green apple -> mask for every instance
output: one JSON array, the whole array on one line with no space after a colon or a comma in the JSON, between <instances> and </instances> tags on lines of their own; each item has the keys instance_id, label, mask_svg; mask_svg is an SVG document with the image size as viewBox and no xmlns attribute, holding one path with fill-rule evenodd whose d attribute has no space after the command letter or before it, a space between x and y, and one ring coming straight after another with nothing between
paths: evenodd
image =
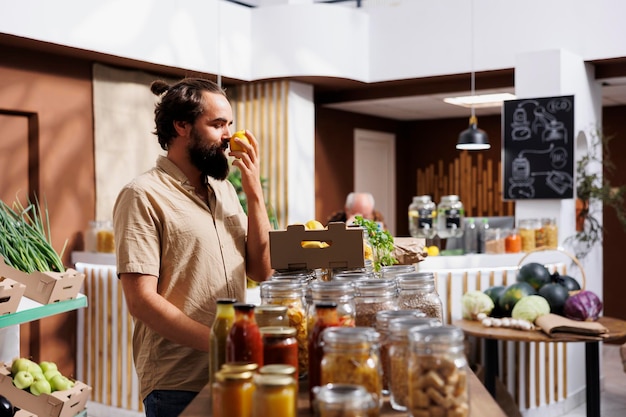
<instances>
[{"instance_id":1,"label":"green apple","mask_svg":"<svg viewBox=\"0 0 626 417\"><path fill-rule=\"evenodd\" d=\"M60 391L69 389L73 387L74 383L68 378L60 374L53 376L50 382L53 391Z\"/></svg>"},{"instance_id":2,"label":"green apple","mask_svg":"<svg viewBox=\"0 0 626 417\"><path fill-rule=\"evenodd\" d=\"M52 392L52 388L50 383L47 380L43 379L38 379L40 380L35 380L30 386L30 391L33 395L38 396L42 394L49 394Z\"/></svg>"},{"instance_id":3,"label":"green apple","mask_svg":"<svg viewBox=\"0 0 626 417\"><path fill-rule=\"evenodd\" d=\"M52 370L58 370L56 363L48 361L43 361L38 364L44 373L44 375L47 371Z\"/></svg>"},{"instance_id":4,"label":"green apple","mask_svg":"<svg viewBox=\"0 0 626 417\"><path fill-rule=\"evenodd\" d=\"M52 378L57 375L62 375L60 371L57 370L59 369L50 369L46 371L45 371L43 375L46 380L51 381Z\"/></svg>"},{"instance_id":5,"label":"green apple","mask_svg":"<svg viewBox=\"0 0 626 417\"><path fill-rule=\"evenodd\" d=\"M32 385L34 381L34 377L27 371L23 370L18 372L14 374L13 379L13 384L19 389L24 389L28 388Z\"/></svg>"},{"instance_id":6,"label":"green apple","mask_svg":"<svg viewBox=\"0 0 626 417\"><path fill-rule=\"evenodd\" d=\"M36 379L45 379L43 371L40 366L36 363L31 361L31 362L28 367L27 371Z\"/></svg>"},{"instance_id":7,"label":"green apple","mask_svg":"<svg viewBox=\"0 0 626 417\"><path fill-rule=\"evenodd\" d=\"M34 362L27 358L18 358L13 361L11 369L11 374L14 375L21 371L28 371Z\"/></svg>"}]
</instances>

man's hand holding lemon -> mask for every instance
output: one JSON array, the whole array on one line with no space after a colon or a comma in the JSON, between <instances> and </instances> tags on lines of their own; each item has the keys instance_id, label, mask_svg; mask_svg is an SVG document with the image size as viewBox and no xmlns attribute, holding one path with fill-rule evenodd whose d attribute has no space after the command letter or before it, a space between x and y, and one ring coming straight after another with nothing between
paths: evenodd
<instances>
[{"instance_id":1,"label":"man's hand holding lemon","mask_svg":"<svg viewBox=\"0 0 626 417\"><path fill-rule=\"evenodd\" d=\"M247 136L246 130L239 130L234 133L231 137L229 141L229 145L231 153L234 152L247 152L246 145L250 147L250 141ZM237 156L237 154L231 154L231 155L241 159L241 156Z\"/></svg>"}]
</instances>

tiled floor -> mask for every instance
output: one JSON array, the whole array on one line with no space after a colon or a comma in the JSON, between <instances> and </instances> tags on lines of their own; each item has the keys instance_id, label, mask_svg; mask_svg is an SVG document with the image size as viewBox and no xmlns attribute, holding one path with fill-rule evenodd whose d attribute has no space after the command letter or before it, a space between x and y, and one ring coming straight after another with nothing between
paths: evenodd
<instances>
[{"instance_id":1,"label":"tiled floor","mask_svg":"<svg viewBox=\"0 0 626 417\"><path fill-rule=\"evenodd\" d=\"M601 393L601 417L626 417L626 376L620 355L620 346L613 344L604 344L602 348L602 367L603 387ZM586 403L582 405L563 416L564 417L586 417Z\"/></svg>"}]
</instances>

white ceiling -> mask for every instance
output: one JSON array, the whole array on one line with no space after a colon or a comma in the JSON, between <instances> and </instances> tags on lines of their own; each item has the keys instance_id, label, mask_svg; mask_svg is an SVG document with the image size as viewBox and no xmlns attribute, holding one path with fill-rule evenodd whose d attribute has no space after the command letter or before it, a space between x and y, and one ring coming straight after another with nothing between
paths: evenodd
<instances>
[{"instance_id":1,"label":"white ceiling","mask_svg":"<svg viewBox=\"0 0 626 417\"><path fill-rule=\"evenodd\" d=\"M325 107L357 113L404 121L449 118L469 117L470 109L445 103L443 99L447 97L470 95L470 91L461 91L457 93L400 97L327 104ZM603 80L602 93L603 106L626 105L626 77ZM497 115L501 113L501 107L493 107L489 108L474 108L477 116ZM514 93L514 88L507 89L480 90L479 94L500 93Z\"/></svg>"}]
</instances>

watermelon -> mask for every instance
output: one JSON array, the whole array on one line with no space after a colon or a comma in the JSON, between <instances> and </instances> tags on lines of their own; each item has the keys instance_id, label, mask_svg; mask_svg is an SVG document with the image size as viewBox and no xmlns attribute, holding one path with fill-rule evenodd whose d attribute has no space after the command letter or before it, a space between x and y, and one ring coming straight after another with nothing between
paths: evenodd
<instances>
[{"instance_id":1,"label":"watermelon","mask_svg":"<svg viewBox=\"0 0 626 417\"><path fill-rule=\"evenodd\" d=\"M559 275L556 271L551 277L553 282L561 285L565 287L569 291L577 291L582 290L577 280L570 276L566 275Z\"/></svg>"},{"instance_id":2,"label":"watermelon","mask_svg":"<svg viewBox=\"0 0 626 417\"><path fill-rule=\"evenodd\" d=\"M550 306L550 312L554 314L563 315L563 308L565 303L569 296L569 292L567 288L561 284L555 283L548 283L541 287L538 292L539 295L545 298Z\"/></svg>"},{"instance_id":3,"label":"watermelon","mask_svg":"<svg viewBox=\"0 0 626 417\"><path fill-rule=\"evenodd\" d=\"M494 308L489 316L496 317L504 317L498 303L500 297L504 292L507 286L501 285L494 285L484 290L484 293L490 297L494 303Z\"/></svg>"},{"instance_id":4,"label":"watermelon","mask_svg":"<svg viewBox=\"0 0 626 417\"><path fill-rule=\"evenodd\" d=\"M524 282L530 284L534 289L536 291L544 285L552 281L551 275L548 269L543 265L536 262L532 262L524 265L520 267L517 276L517 282Z\"/></svg>"},{"instance_id":5,"label":"watermelon","mask_svg":"<svg viewBox=\"0 0 626 417\"><path fill-rule=\"evenodd\" d=\"M535 295L536 291L533 286L526 282L516 282L516 283L509 285L500 296L498 301L498 305L504 317L510 317L513 308L518 301L522 298L529 295Z\"/></svg>"}]
</instances>

